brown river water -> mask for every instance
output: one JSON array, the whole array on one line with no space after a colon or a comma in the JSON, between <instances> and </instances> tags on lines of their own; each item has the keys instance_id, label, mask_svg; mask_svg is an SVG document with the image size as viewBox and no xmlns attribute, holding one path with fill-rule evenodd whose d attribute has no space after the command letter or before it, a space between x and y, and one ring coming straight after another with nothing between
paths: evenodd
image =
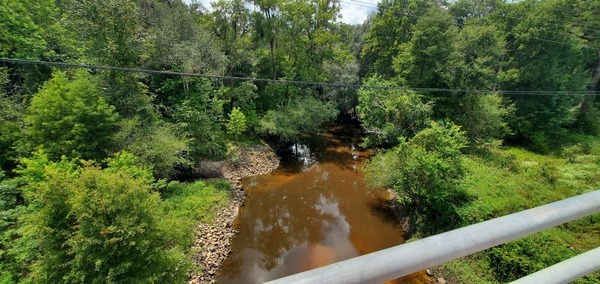
<instances>
[{"instance_id":1,"label":"brown river water","mask_svg":"<svg viewBox=\"0 0 600 284\"><path fill-rule=\"evenodd\" d=\"M386 204L390 194L384 190L367 190L361 169L370 152L358 150L361 134L359 127L344 124L330 127L316 136L304 139L301 144L289 148L282 156L281 166L273 173L246 178L242 182L247 198L239 213L234 225L239 233L232 239L232 252L224 264L217 278L217 283L260 283L404 243L404 231ZM396 283L434 283L422 272L392 282Z\"/></svg>"}]
</instances>

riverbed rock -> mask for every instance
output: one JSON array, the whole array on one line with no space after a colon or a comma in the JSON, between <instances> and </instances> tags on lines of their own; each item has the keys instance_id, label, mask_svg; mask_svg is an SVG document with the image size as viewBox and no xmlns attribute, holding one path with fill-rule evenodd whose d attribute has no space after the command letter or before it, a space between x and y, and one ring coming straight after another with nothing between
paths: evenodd
<instances>
[{"instance_id":1,"label":"riverbed rock","mask_svg":"<svg viewBox=\"0 0 600 284\"><path fill-rule=\"evenodd\" d=\"M214 163L210 163L204 162L206 173L227 178L233 184L232 195L232 202L218 213L215 221L211 224L200 224L197 230L196 238L191 251L197 252L192 257L196 266L203 269L194 269L187 284L210 283L215 283L215 277L223 262L231 252L230 245L231 239L238 231L234 230L234 221L238 214L239 208L244 202L245 198L245 194L242 189L241 179L248 176L257 175L271 172L279 166L279 159L270 147L262 146L245 147L241 158L236 164L226 162Z\"/></svg>"},{"instance_id":2,"label":"riverbed rock","mask_svg":"<svg viewBox=\"0 0 600 284\"><path fill-rule=\"evenodd\" d=\"M438 278L437 281L439 284L446 284L447 283L445 279L443 278Z\"/></svg>"}]
</instances>

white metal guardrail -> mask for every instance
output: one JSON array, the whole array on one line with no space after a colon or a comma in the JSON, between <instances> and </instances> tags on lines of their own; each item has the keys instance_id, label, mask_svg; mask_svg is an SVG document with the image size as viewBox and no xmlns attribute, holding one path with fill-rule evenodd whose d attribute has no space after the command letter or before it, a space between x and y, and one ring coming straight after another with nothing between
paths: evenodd
<instances>
[{"instance_id":1,"label":"white metal guardrail","mask_svg":"<svg viewBox=\"0 0 600 284\"><path fill-rule=\"evenodd\" d=\"M275 280L267 283L381 283L394 279L431 267L498 245L530 235L558 225L600 212L600 189L581 195L476 224L426 238L321 267Z\"/></svg>"},{"instance_id":2,"label":"white metal guardrail","mask_svg":"<svg viewBox=\"0 0 600 284\"><path fill-rule=\"evenodd\" d=\"M567 283L577 279L600 269L600 247L599 247L549 267L529 275L513 282L510 284L536 284L540 283L549 284L558 283Z\"/></svg>"}]
</instances>

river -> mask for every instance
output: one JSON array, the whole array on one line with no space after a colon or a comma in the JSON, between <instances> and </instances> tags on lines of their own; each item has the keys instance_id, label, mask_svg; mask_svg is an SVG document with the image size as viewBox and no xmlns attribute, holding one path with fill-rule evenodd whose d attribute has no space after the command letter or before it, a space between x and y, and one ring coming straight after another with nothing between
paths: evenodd
<instances>
[{"instance_id":1,"label":"river","mask_svg":"<svg viewBox=\"0 0 600 284\"><path fill-rule=\"evenodd\" d=\"M304 139L300 145L292 146L283 154L280 168L269 174L246 178L242 182L247 198L233 226L239 233L232 239L232 252L224 264L217 278L217 283L260 283L404 243L404 231L390 210L385 206L390 194L384 190L367 190L361 169L370 152L358 150L361 134L359 127L345 124L333 126L312 137ZM393 281L397 283L434 283L422 272Z\"/></svg>"}]
</instances>

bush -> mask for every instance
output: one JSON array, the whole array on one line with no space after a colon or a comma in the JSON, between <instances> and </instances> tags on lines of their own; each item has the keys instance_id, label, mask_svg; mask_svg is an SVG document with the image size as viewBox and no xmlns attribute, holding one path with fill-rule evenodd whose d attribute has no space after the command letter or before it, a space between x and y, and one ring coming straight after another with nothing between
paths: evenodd
<instances>
[{"instance_id":1,"label":"bush","mask_svg":"<svg viewBox=\"0 0 600 284\"><path fill-rule=\"evenodd\" d=\"M258 132L266 135L270 135L276 137L284 142L297 141L300 134L307 133L315 133L320 130L322 124L335 118L338 113L337 109L330 103L324 103L310 96L302 98L298 97L291 100L288 105L278 110L269 110L262 118L259 125Z\"/></svg>"},{"instance_id":2,"label":"bush","mask_svg":"<svg viewBox=\"0 0 600 284\"><path fill-rule=\"evenodd\" d=\"M461 184L464 175L462 163L462 154L460 150L466 145L466 140L458 126L448 123L439 124L432 122L430 127L418 132L412 139L403 141L398 146L391 150L374 156L365 167L366 179L372 187L392 187L400 194L399 202L408 208L419 231L426 233L433 233L452 228L460 224L460 217L457 211L460 206L469 200Z\"/></svg>"},{"instance_id":3,"label":"bush","mask_svg":"<svg viewBox=\"0 0 600 284\"><path fill-rule=\"evenodd\" d=\"M490 267L496 275L496 279L503 283L510 282L574 256L577 254L561 239L550 232L546 231L512 242L493 248L489 251Z\"/></svg>"},{"instance_id":4,"label":"bush","mask_svg":"<svg viewBox=\"0 0 600 284\"><path fill-rule=\"evenodd\" d=\"M465 131L471 143L478 145L490 145L495 146L500 145L502 140L506 135L511 134L507 121L514 113L514 106L506 103L500 95L494 94L485 95L477 94L467 94L459 101L460 111L458 119L459 123Z\"/></svg>"},{"instance_id":5,"label":"bush","mask_svg":"<svg viewBox=\"0 0 600 284\"><path fill-rule=\"evenodd\" d=\"M246 117L242 111L240 111L238 107L234 108L230 114L230 118L227 124L226 123L226 127L229 133L235 136L236 138L245 131L246 131Z\"/></svg>"},{"instance_id":6,"label":"bush","mask_svg":"<svg viewBox=\"0 0 600 284\"><path fill-rule=\"evenodd\" d=\"M165 178L174 175L177 166L191 164L187 157L189 140L182 137L183 135L178 133L175 125L164 122L142 123L138 117L122 121L121 126L121 130L116 134L116 139L119 143L121 151L126 151L132 153L138 158L138 162L148 168L153 170L154 175L159 178Z\"/></svg>"},{"instance_id":7,"label":"bush","mask_svg":"<svg viewBox=\"0 0 600 284\"><path fill-rule=\"evenodd\" d=\"M163 208L165 216L161 219L161 223L168 237L169 241L175 243L179 247L187 249L191 247L198 222L210 223L214 220L217 210L227 205L231 186L228 182L221 181L209 183L202 181L188 183L172 182L167 185L161 195L164 201Z\"/></svg>"},{"instance_id":8,"label":"bush","mask_svg":"<svg viewBox=\"0 0 600 284\"><path fill-rule=\"evenodd\" d=\"M227 160L235 165L238 165L241 161L242 154L242 150L240 146L230 143L228 143L227 148L226 158Z\"/></svg>"},{"instance_id":9,"label":"bush","mask_svg":"<svg viewBox=\"0 0 600 284\"><path fill-rule=\"evenodd\" d=\"M551 184L555 184L558 180L560 177L560 171L558 167L554 163L548 162L544 162L540 165L539 170L539 172L542 177L549 183Z\"/></svg>"},{"instance_id":10,"label":"bush","mask_svg":"<svg viewBox=\"0 0 600 284\"><path fill-rule=\"evenodd\" d=\"M383 89L361 88L358 93L359 104L357 108L362 124L369 136L365 140L364 145L368 147L381 146L392 146L398 144L398 137L403 136L411 136L415 133L424 128L429 124L432 111L431 105L422 103L421 99L415 92L393 89ZM372 85L385 87L395 85L390 82L378 77L372 77L365 82L366 85Z\"/></svg>"},{"instance_id":11,"label":"bush","mask_svg":"<svg viewBox=\"0 0 600 284\"><path fill-rule=\"evenodd\" d=\"M102 169L90 162L84 162L81 167L64 160L59 163L49 163L44 166L42 180L35 181L39 177L27 177L31 173L35 173L43 163L30 158L22 172L30 183L27 188L26 195L33 212L23 218L23 242L29 243L35 255L32 259L31 272L28 276L29 280L36 283L101 283L108 282L131 283L178 282L187 279L187 262L183 254L176 248L169 246L166 234L159 226L162 215L160 210L161 204L158 194L151 191L151 185L146 178L149 173L134 178L129 172L136 172L140 169L128 170L126 165L108 160L109 165L122 164L121 168Z\"/></svg>"},{"instance_id":12,"label":"bush","mask_svg":"<svg viewBox=\"0 0 600 284\"><path fill-rule=\"evenodd\" d=\"M114 111L114 107L110 106L101 95L100 90L91 76L85 71L77 72L71 81L64 72L57 71L50 80L46 82L37 94L33 98L25 116L27 142L31 149L43 149L52 160L58 160L64 154L67 158L100 159L105 158L113 148L113 135L117 128L118 115Z\"/></svg>"}]
</instances>

